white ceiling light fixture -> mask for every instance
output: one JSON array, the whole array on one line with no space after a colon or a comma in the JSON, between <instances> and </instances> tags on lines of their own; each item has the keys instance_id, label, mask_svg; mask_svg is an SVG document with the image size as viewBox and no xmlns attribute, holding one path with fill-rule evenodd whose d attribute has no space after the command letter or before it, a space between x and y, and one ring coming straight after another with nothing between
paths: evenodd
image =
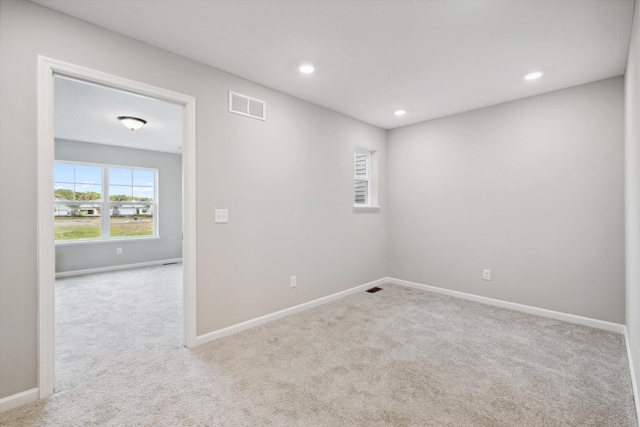
<instances>
[{"instance_id":1,"label":"white ceiling light fixture","mask_svg":"<svg viewBox=\"0 0 640 427\"><path fill-rule=\"evenodd\" d=\"M536 72L532 72L524 76L525 80L532 81L530 80L535 80L541 77L544 74L540 71L534 71Z\"/></svg>"},{"instance_id":2,"label":"white ceiling light fixture","mask_svg":"<svg viewBox=\"0 0 640 427\"><path fill-rule=\"evenodd\" d=\"M139 118L127 116L119 116L117 119L126 127L133 131L138 129L145 125L147 122L144 120Z\"/></svg>"},{"instance_id":3,"label":"white ceiling light fixture","mask_svg":"<svg viewBox=\"0 0 640 427\"><path fill-rule=\"evenodd\" d=\"M401 109L399 110L394 111L394 114L397 116L402 116L406 114L406 110Z\"/></svg>"},{"instance_id":4,"label":"white ceiling light fixture","mask_svg":"<svg viewBox=\"0 0 640 427\"><path fill-rule=\"evenodd\" d=\"M299 67L299 71L305 74L310 74L314 72L315 71L315 67L313 65L309 64L304 64Z\"/></svg>"}]
</instances>

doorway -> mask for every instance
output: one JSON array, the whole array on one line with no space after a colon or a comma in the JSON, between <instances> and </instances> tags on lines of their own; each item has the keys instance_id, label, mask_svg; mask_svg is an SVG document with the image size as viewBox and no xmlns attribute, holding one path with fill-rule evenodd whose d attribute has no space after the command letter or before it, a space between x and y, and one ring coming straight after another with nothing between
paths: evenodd
<instances>
[{"instance_id":1,"label":"doorway","mask_svg":"<svg viewBox=\"0 0 640 427\"><path fill-rule=\"evenodd\" d=\"M55 379L55 257L54 218L51 214L51 207L55 201L51 190L54 186L54 145L55 137L54 114L54 96L55 78L71 79L136 95L179 105L182 111L182 251L183 269L181 273L183 286L183 345L193 347L196 338L195 287L195 181L196 177L195 146L195 98L131 80L39 56L38 63L38 271L38 381L40 399L53 394ZM86 210L88 214L84 215L83 207L77 208L78 203L71 203L72 209L59 202L62 207L58 212L80 212L78 219L87 218L87 222L96 222L98 209L103 212L98 221L106 225L106 230L98 231L102 239L114 237L109 232L110 227L127 232L142 232L142 223L154 224L151 213L155 206L152 198L140 196L131 200L106 199L107 203L93 203ZM110 171L114 174L124 172L108 165L101 165L102 177L108 177ZM130 219L124 218L128 209L133 212ZM149 171L140 171L140 175L149 175ZM124 206L127 201L132 202L130 206ZM132 228L128 223L136 225ZM154 234L156 229L150 228Z\"/></svg>"}]
</instances>

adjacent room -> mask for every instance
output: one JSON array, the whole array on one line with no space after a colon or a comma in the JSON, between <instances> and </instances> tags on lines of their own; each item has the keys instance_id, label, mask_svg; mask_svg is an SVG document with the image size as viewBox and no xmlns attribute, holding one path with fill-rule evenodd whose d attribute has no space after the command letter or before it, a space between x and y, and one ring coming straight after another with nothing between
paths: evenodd
<instances>
[{"instance_id":1,"label":"adjacent room","mask_svg":"<svg viewBox=\"0 0 640 427\"><path fill-rule=\"evenodd\" d=\"M55 391L63 392L92 386L116 365L140 358L143 351L172 349L184 343L182 291L182 107L145 96L56 75L54 79L54 218L56 277ZM144 126L145 132L135 132Z\"/></svg>"},{"instance_id":2,"label":"adjacent room","mask_svg":"<svg viewBox=\"0 0 640 427\"><path fill-rule=\"evenodd\" d=\"M638 0L264 1L140 1L0 0L0 425L455 426L638 426L640 350L640 6Z\"/></svg>"}]
</instances>

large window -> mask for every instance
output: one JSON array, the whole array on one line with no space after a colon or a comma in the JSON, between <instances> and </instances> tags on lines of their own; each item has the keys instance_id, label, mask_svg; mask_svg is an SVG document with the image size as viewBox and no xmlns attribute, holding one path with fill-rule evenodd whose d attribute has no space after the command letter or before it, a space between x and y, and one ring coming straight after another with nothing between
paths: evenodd
<instances>
[{"instance_id":1,"label":"large window","mask_svg":"<svg viewBox=\"0 0 640 427\"><path fill-rule=\"evenodd\" d=\"M69 162L54 162L54 202L55 242L141 238L157 236L157 169L148 169Z\"/></svg>"},{"instance_id":2,"label":"large window","mask_svg":"<svg viewBox=\"0 0 640 427\"><path fill-rule=\"evenodd\" d=\"M356 147L354 151L354 207L359 208L377 208L377 177L376 152L368 149Z\"/></svg>"}]
</instances>

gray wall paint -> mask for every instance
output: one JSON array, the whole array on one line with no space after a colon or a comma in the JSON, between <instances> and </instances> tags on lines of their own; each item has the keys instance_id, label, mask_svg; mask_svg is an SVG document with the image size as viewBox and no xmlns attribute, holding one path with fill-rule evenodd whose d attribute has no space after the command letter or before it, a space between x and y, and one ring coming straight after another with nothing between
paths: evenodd
<instances>
[{"instance_id":1,"label":"gray wall paint","mask_svg":"<svg viewBox=\"0 0 640 427\"><path fill-rule=\"evenodd\" d=\"M640 361L639 357L640 343L640 3L636 1L631 39L625 79L625 159L626 163L625 174L626 228L626 323L632 362L636 378L636 384L640 384Z\"/></svg>"},{"instance_id":2,"label":"gray wall paint","mask_svg":"<svg viewBox=\"0 0 640 427\"><path fill-rule=\"evenodd\" d=\"M624 313L622 219L622 79L613 79L394 130L388 133L391 150L387 154L387 134L382 130L28 2L0 1L0 247L0 398L36 386L36 208L36 58L39 54L151 84L197 97L198 333L201 334L361 284L387 275L561 311L620 322ZM351 210L353 145L380 150L380 214L354 214ZM264 122L227 113L227 89L267 100L270 118ZM214 208L230 208L230 224L213 225ZM629 63L636 83L626 100L637 103L637 58ZM387 203L386 190L388 161L394 198ZM491 283L480 280L483 267L494 271ZM635 183L640 184L640 156L634 162ZM298 288L288 288L289 275L298 275ZM638 326L637 304L627 320ZM640 343L636 327L634 343ZM387 220L391 240L387 243ZM25 209L5 209L17 205Z\"/></svg>"},{"instance_id":3,"label":"gray wall paint","mask_svg":"<svg viewBox=\"0 0 640 427\"><path fill-rule=\"evenodd\" d=\"M619 77L448 117L390 131L388 140L389 242L389 276L478 295L624 324L623 79ZM482 269L492 269L492 281L482 281Z\"/></svg>"},{"instance_id":4,"label":"gray wall paint","mask_svg":"<svg viewBox=\"0 0 640 427\"><path fill-rule=\"evenodd\" d=\"M55 140L55 159L126 166L154 168L158 169L158 178L159 240L122 240L115 242L103 243L61 244L56 246L56 272L63 272L178 258L182 258L182 155L105 145L63 140ZM122 255L116 255L116 248L122 248Z\"/></svg>"},{"instance_id":5,"label":"gray wall paint","mask_svg":"<svg viewBox=\"0 0 640 427\"><path fill-rule=\"evenodd\" d=\"M202 334L375 280L386 275L386 131L350 118L28 2L0 1L0 114L2 118L0 144L0 398L35 387L37 378L36 351L36 165L36 64L38 54L197 97L197 266L197 333ZM355 214L352 210L352 151L355 144L379 150L381 214ZM227 90L246 94L266 101L269 114L266 122L227 113ZM214 208L229 208L230 224L213 225ZM297 289L289 289L290 275L297 275ZM6 206L22 206L17 211Z\"/></svg>"}]
</instances>

